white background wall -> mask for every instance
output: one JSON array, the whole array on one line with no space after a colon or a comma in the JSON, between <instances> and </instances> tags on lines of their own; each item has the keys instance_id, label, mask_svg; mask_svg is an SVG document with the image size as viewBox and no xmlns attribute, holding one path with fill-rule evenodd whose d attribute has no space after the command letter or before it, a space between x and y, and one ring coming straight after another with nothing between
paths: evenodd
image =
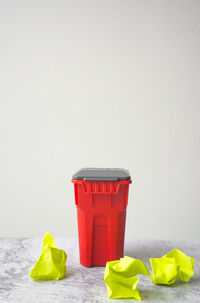
<instances>
[{"instance_id":1,"label":"white background wall","mask_svg":"<svg viewBox=\"0 0 200 303\"><path fill-rule=\"evenodd\" d=\"M81 167L89 166L102 167L123 167L130 170L133 181L130 191L126 231L126 238L198 239L200 234L200 84L200 0L143 1L125 0L72 1L64 0L47 1L36 0L0 0L0 236L42 236L48 230L54 237L75 237L77 233L76 215L71 178L72 174Z\"/></svg>"}]
</instances>

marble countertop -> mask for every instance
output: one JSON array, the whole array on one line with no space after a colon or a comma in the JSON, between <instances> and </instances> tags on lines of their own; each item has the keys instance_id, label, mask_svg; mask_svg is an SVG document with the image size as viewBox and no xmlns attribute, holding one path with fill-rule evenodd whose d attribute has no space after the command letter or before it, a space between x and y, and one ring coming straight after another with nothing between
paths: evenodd
<instances>
[{"instance_id":1,"label":"marble countertop","mask_svg":"<svg viewBox=\"0 0 200 303\"><path fill-rule=\"evenodd\" d=\"M42 243L42 239L38 239L20 238L16 239L6 238L0 238L0 302L25 303L50 303L55 302L59 303L82 302L92 302L96 303L105 302L127 302L138 302L132 299L122 300L109 300L107 296L107 292L104 280L104 267L85 268L79 264L78 244L76 240L59 239L55 239L56 246L65 250L68 255L67 266L67 273L64 279L59 281L54 281L36 282L31 279L28 274L40 254ZM135 240L131 241L127 241L125 245L125 255L141 259L150 269L149 257L160 257L171 250L177 248L183 251L188 255L196 258L195 265L195 273L189 283L178 282L174 285L169 287L156 285L149 281L150 277L141 276L139 283L139 289L143 302L183 302L190 303L200 302L200 241L193 242L163 241L154 240L140 241Z\"/></svg>"}]
</instances>

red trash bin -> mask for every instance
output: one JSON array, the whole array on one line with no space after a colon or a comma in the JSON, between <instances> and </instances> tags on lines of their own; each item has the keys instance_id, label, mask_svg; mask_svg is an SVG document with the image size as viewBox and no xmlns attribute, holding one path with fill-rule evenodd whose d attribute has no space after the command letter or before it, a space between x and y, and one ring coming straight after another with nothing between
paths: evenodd
<instances>
[{"instance_id":1,"label":"red trash bin","mask_svg":"<svg viewBox=\"0 0 200 303\"><path fill-rule=\"evenodd\" d=\"M87 267L96 266L105 266L106 262L119 259L123 256L126 213L126 209L128 202L128 198L129 184L132 183L128 170L122 169L118 169L86 168L80 170L75 174L73 175L72 182L74 183L75 201L77 208L79 242L80 262L83 265Z\"/></svg>"}]
</instances>

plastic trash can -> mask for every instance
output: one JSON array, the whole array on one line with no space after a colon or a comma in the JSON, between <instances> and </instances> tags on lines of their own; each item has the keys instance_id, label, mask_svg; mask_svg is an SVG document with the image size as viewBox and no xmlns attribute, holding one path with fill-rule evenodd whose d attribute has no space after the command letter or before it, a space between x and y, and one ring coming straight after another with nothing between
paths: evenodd
<instances>
[{"instance_id":1,"label":"plastic trash can","mask_svg":"<svg viewBox=\"0 0 200 303\"><path fill-rule=\"evenodd\" d=\"M83 168L73 175L72 182L74 183L75 201L77 208L78 229L79 241L80 263L86 267L97 266L105 266L106 262L119 259L123 257L125 228L126 214L126 210L128 202L128 198L129 184L132 183L130 175L128 171L124 169L96 168Z\"/></svg>"}]
</instances>

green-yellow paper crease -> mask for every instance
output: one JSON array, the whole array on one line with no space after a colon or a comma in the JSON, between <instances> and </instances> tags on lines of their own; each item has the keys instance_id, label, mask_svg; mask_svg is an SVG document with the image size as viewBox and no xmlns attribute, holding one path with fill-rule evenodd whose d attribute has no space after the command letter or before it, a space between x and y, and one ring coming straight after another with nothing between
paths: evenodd
<instances>
[{"instance_id":1,"label":"green-yellow paper crease","mask_svg":"<svg viewBox=\"0 0 200 303\"><path fill-rule=\"evenodd\" d=\"M181 251L177 249L174 249L174 250L168 253L162 257L160 258L150 258L150 261L153 273L151 277L155 284L164 284L168 285L172 284L177 280L181 280L188 283L191 277L194 273L194 265L195 259L186 255L186 254Z\"/></svg>"},{"instance_id":2,"label":"green-yellow paper crease","mask_svg":"<svg viewBox=\"0 0 200 303\"><path fill-rule=\"evenodd\" d=\"M109 299L126 298L133 298L138 300L142 300L141 299L138 288L138 284L139 278L135 275L140 274L150 276L150 272L144 263L140 260L125 256L119 260L107 262L105 270L104 279L107 289Z\"/></svg>"},{"instance_id":3,"label":"green-yellow paper crease","mask_svg":"<svg viewBox=\"0 0 200 303\"><path fill-rule=\"evenodd\" d=\"M40 256L34 267L32 269L30 273L29 272L30 277L36 281L53 280L58 280L63 278L66 272L66 265L67 255L64 250L56 248L53 237L48 233L46 233L44 237L43 242L42 251Z\"/></svg>"}]
</instances>

